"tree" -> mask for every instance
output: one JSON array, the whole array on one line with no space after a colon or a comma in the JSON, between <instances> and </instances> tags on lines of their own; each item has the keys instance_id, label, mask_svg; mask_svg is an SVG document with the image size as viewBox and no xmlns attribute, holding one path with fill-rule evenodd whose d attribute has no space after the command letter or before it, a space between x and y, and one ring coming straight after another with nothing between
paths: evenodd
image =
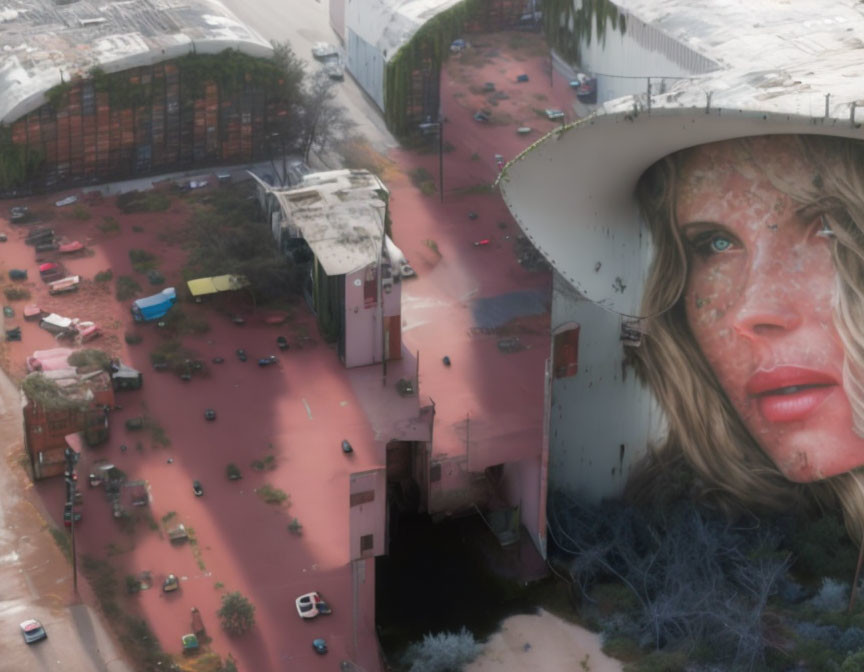
<instances>
[{"instance_id":1,"label":"tree","mask_svg":"<svg viewBox=\"0 0 864 672\"><path fill-rule=\"evenodd\" d=\"M254 626L255 622L254 614L255 608L250 601L239 592L234 592L223 595L222 600L222 605L218 612L222 626L229 634L237 636L242 635Z\"/></svg>"},{"instance_id":2,"label":"tree","mask_svg":"<svg viewBox=\"0 0 864 672\"><path fill-rule=\"evenodd\" d=\"M325 71L319 71L308 79L301 99L299 151L307 162L311 151L321 154L325 153L331 143L346 138L355 125L348 116L345 108L335 103L334 82L330 79Z\"/></svg>"}]
</instances>

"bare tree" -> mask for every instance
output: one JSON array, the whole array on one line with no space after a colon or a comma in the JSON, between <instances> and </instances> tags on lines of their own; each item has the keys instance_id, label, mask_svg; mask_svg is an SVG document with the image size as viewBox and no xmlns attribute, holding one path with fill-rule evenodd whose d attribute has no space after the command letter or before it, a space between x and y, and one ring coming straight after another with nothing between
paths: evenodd
<instances>
[{"instance_id":1,"label":"bare tree","mask_svg":"<svg viewBox=\"0 0 864 672\"><path fill-rule=\"evenodd\" d=\"M306 80L301 113L301 130L299 150L304 159L308 162L309 154L313 151L320 155L325 153L330 145L347 137L356 124L348 117L347 110L335 102L334 81L330 79L325 71L319 71Z\"/></svg>"}]
</instances>

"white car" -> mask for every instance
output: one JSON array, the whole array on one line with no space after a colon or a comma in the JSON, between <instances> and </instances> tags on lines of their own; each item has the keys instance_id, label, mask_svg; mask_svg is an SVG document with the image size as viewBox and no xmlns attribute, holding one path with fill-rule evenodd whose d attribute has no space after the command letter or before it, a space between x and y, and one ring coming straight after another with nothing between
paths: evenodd
<instances>
[{"instance_id":1,"label":"white car","mask_svg":"<svg viewBox=\"0 0 864 672\"><path fill-rule=\"evenodd\" d=\"M563 119L565 115L563 111L559 109L553 108L546 108L545 113L547 119L552 120L556 120Z\"/></svg>"},{"instance_id":2,"label":"white car","mask_svg":"<svg viewBox=\"0 0 864 672\"><path fill-rule=\"evenodd\" d=\"M324 42L318 42L313 45L311 52L314 58L320 60L339 56L339 51L337 47L331 44Z\"/></svg>"},{"instance_id":3,"label":"white car","mask_svg":"<svg viewBox=\"0 0 864 672\"><path fill-rule=\"evenodd\" d=\"M47 638L47 633L41 623L35 619L30 619L20 623L20 629L25 642L31 644Z\"/></svg>"},{"instance_id":4,"label":"white car","mask_svg":"<svg viewBox=\"0 0 864 672\"><path fill-rule=\"evenodd\" d=\"M298 614L302 619L312 619L319 615L327 615L332 613L331 607L323 600L318 592L312 592L299 596L295 601Z\"/></svg>"}]
</instances>

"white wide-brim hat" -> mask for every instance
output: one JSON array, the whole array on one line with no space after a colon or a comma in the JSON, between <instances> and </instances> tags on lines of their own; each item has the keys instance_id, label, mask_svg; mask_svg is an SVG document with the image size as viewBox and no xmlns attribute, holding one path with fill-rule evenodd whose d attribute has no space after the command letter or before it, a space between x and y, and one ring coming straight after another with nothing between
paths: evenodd
<instances>
[{"instance_id":1,"label":"white wide-brim hat","mask_svg":"<svg viewBox=\"0 0 864 672\"><path fill-rule=\"evenodd\" d=\"M728 139L771 134L814 134L864 139L864 48L848 46L819 61L802 59L798 66L756 72L750 69L722 70L697 78L679 81L663 94L630 96L608 102L590 116L550 132L507 165L498 180L505 201L523 231L557 271L585 298L625 316L639 316L643 287L652 255L650 234L640 216L634 193L639 176L658 159L685 148Z\"/></svg>"}]
</instances>

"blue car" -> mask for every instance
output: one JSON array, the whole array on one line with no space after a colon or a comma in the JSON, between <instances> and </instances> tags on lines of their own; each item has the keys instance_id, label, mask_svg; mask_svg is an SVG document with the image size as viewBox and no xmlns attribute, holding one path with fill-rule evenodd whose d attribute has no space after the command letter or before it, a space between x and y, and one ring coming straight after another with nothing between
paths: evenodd
<instances>
[{"instance_id":1,"label":"blue car","mask_svg":"<svg viewBox=\"0 0 864 672\"><path fill-rule=\"evenodd\" d=\"M315 652L322 655L328 652L327 645L325 639L321 638L313 639L312 645Z\"/></svg>"}]
</instances>

